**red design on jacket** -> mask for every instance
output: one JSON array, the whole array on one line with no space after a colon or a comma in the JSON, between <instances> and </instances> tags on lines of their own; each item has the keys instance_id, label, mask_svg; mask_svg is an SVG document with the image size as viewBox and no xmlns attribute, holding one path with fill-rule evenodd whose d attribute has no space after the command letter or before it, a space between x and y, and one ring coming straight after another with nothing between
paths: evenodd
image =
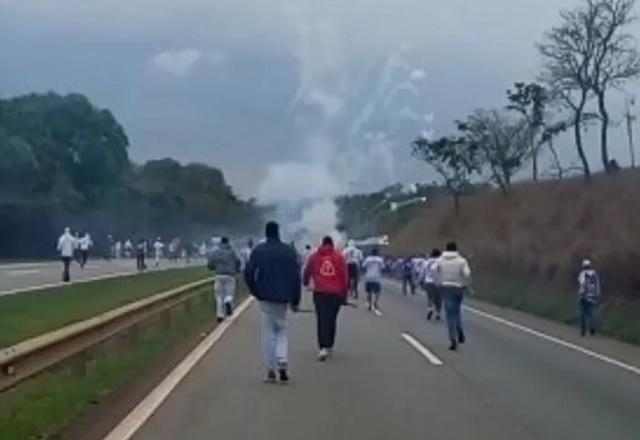
<instances>
[{"instance_id":1,"label":"red design on jacket","mask_svg":"<svg viewBox=\"0 0 640 440\"><path fill-rule=\"evenodd\" d=\"M304 283L306 287L312 279L314 291L319 293L332 294L343 297L346 297L348 290L348 273L346 261L342 254L335 249L332 245L324 245L317 250L309 259L304 271Z\"/></svg>"}]
</instances>

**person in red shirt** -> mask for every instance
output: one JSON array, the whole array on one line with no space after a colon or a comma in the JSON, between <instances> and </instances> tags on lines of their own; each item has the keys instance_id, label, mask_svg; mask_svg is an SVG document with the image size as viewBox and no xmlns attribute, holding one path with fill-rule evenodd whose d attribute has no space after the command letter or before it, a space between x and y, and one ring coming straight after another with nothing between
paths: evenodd
<instances>
[{"instance_id":1,"label":"person in red shirt","mask_svg":"<svg viewBox=\"0 0 640 440\"><path fill-rule=\"evenodd\" d=\"M336 250L332 238L328 236L322 240L322 245L309 259L304 272L304 285L308 287L311 280L313 284L313 295L317 321L317 337L320 351L317 358L321 361L325 361L332 352L334 346L337 326L337 317L341 306L346 303L349 284L347 264L342 254Z\"/></svg>"}]
</instances>

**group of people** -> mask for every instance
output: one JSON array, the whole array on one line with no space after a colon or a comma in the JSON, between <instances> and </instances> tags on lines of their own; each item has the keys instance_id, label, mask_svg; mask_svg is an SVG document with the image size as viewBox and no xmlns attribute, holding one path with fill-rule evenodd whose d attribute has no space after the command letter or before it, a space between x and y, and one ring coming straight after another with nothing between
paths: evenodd
<instances>
[{"instance_id":1,"label":"group of people","mask_svg":"<svg viewBox=\"0 0 640 440\"><path fill-rule=\"evenodd\" d=\"M74 259L77 261L81 268L84 268L88 262L89 252L93 246L93 242L89 233L85 232L82 236L79 232L73 235L69 227L67 227L59 238L57 244L57 250L59 253L63 263L62 282L70 282L70 267L71 263Z\"/></svg>"}]
</instances>

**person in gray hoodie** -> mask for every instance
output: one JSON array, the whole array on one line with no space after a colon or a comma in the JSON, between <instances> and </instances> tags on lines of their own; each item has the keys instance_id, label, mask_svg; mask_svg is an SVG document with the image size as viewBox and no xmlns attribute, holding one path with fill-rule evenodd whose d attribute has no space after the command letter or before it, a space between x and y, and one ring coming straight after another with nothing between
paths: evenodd
<instances>
[{"instance_id":1,"label":"person in gray hoodie","mask_svg":"<svg viewBox=\"0 0 640 440\"><path fill-rule=\"evenodd\" d=\"M240 271L242 263L238 255L231 245L227 237L222 237L220 245L209 254L207 265L208 269L216 272L214 279L214 287L216 303L216 310L218 322L224 321L225 316L233 315L233 306L235 297L236 283L236 277Z\"/></svg>"},{"instance_id":2,"label":"person in gray hoodie","mask_svg":"<svg viewBox=\"0 0 640 440\"><path fill-rule=\"evenodd\" d=\"M465 290L470 286L471 278L471 269L466 259L461 256L458 252L457 243L451 242L446 245L446 250L438 260L438 265L440 289L444 303L450 341L451 343L449 349L455 351L459 344L463 344L466 340L462 324L461 315L461 307Z\"/></svg>"}]
</instances>

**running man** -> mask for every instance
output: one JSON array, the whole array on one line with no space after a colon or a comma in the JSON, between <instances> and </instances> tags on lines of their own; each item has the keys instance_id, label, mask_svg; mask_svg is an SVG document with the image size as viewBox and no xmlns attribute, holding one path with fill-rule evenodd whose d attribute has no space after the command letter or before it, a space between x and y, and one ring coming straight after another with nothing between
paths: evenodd
<instances>
[{"instance_id":1,"label":"running man","mask_svg":"<svg viewBox=\"0 0 640 440\"><path fill-rule=\"evenodd\" d=\"M208 269L217 271L214 277L214 287L216 303L216 312L218 322L224 321L225 316L230 317L233 313L233 306L235 297L236 283L236 276L240 273L241 265L241 261L235 250L231 246L227 237L222 237L220 246L213 250L208 259Z\"/></svg>"},{"instance_id":2,"label":"running man","mask_svg":"<svg viewBox=\"0 0 640 440\"><path fill-rule=\"evenodd\" d=\"M442 298L440 291L440 271L438 263L438 259L441 257L442 253L439 249L433 249L430 258L425 262L421 276L427 294L428 300L427 320L431 320L435 312L435 320L441 320Z\"/></svg>"},{"instance_id":3,"label":"running man","mask_svg":"<svg viewBox=\"0 0 640 440\"><path fill-rule=\"evenodd\" d=\"M268 222L265 228L266 241L255 247L245 270L245 280L250 292L259 302L262 318L262 341L264 360L267 370L266 381L273 384L278 379L284 383L289 381L287 322L287 309L289 305L292 311L297 312L299 306L301 294L301 287L300 268L298 264L296 252L292 248L281 241L278 224L274 222Z\"/></svg>"},{"instance_id":4,"label":"running man","mask_svg":"<svg viewBox=\"0 0 640 440\"><path fill-rule=\"evenodd\" d=\"M153 245L154 251L155 268L159 267L160 261L163 255L164 248L165 246L160 237L158 237L154 243Z\"/></svg>"},{"instance_id":5,"label":"running man","mask_svg":"<svg viewBox=\"0 0 640 440\"><path fill-rule=\"evenodd\" d=\"M408 257L403 260L401 264L402 278L402 287L403 295L407 296L410 290L412 295L415 295L414 274L414 266L411 257Z\"/></svg>"},{"instance_id":6,"label":"running man","mask_svg":"<svg viewBox=\"0 0 640 440\"><path fill-rule=\"evenodd\" d=\"M377 248L374 248L370 256L365 259L362 265L365 272L365 290L367 294L367 308L371 311L379 311L379 300L382 288L381 284L383 271L385 264L384 259L380 256Z\"/></svg>"},{"instance_id":7,"label":"running man","mask_svg":"<svg viewBox=\"0 0 640 440\"><path fill-rule=\"evenodd\" d=\"M356 246L354 241L350 240L347 247L344 249L343 254L347 262L349 281L349 289L352 296L356 299L358 298L359 290L359 274L360 268L363 258L363 254Z\"/></svg>"},{"instance_id":8,"label":"running man","mask_svg":"<svg viewBox=\"0 0 640 440\"><path fill-rule=\"evenodd\" d=\"M470 286L471 276L471 270L467 260L459 254L456 242L449 242L446 247L446 250L438 260L441 289L447 321L449 337L451 345L449 349L453 351L457 350L458 344L464 344L466 339L462 324L461 313L461 307L463 300L465 291Z\"/></svg>"},{"instance_id":9,"label":"running man","mask_svg":"<svg viewBox=\"0 0 640 440\"><path fill-rule=\"evenodd\" d=\"M93 242L89 233L85 232L83 236L79 239L80 259L80 264L81 268L85 267L88 260L89 251L93 245Z\"/></svg>"},{"instance_id":10,"label":"running man","mask_svg":"<svg viewBox=\"0 0 640 440\"><path fill-rule=\"evenodd\" d=\"M57 248L63 263L62 282L70 282L70 274L69 270L71 262L74 256L75 244L75 239L70 232L70 228L66 227L63 234L59 238Z\"/></svg>"},{"instance_id":11,"label":"running man","mask_svg":"<svg viewBox=\"0 0 640 440\"><path fill-rule=\"evenodd\" d=\"M333 240L329 235L323 238L321 247L310 257L304 271L304 284L306 288L313 280L313 298L315 307L317 323L317 339L319 348L318 361L324 361L332 354L335 342L337 326L337 318L341 307L346 304L349 286L347 263L342 254L335 249Z\"/></svg>"},{"instance_id":12,"label":"running man","mask_svg":"<svg viewBox=\"0 0 640 440\"><path fill-rule=\"evenodd\" d=\"M586 337L587 329L592 336L596 334L596 325L595 312L601 298L601 287L600 278L593 266L590 260L583 260L582 269L578 277L579 289L580 318L581 326L581 335Z\"/></svg>"}]
</instances>

